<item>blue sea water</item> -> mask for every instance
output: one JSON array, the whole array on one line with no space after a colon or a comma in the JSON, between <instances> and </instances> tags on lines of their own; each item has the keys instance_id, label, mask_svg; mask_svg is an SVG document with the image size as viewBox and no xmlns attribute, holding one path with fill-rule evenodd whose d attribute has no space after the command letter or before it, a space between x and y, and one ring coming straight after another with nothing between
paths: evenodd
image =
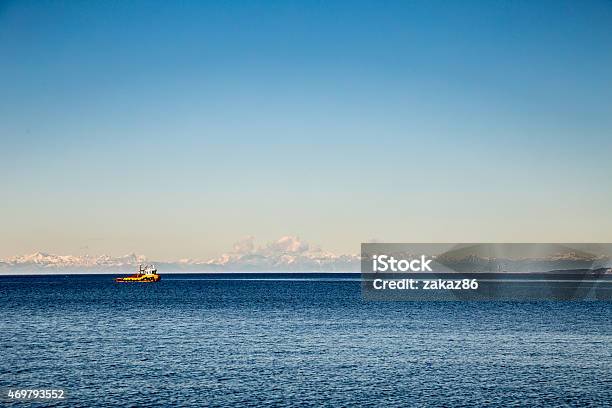
<instances>
[{"instance_id":1,"label":"blue sea water","mask_svg":"<svg viewBox=\"0 0 612 408\"><path fill-rule=\"evenodd\" d=\"M40 402L41 406L286 406L292 405L323 406L609 406L612 399L612 302L367 302L362 299L359 280L347 275L165 275L159 284L115 284L111 276L0 277L0 389L66 389L66 400ZM30 403L8 401L3 394L0 400L10 406L25 406Z\"/></svg>"}]
</instances>

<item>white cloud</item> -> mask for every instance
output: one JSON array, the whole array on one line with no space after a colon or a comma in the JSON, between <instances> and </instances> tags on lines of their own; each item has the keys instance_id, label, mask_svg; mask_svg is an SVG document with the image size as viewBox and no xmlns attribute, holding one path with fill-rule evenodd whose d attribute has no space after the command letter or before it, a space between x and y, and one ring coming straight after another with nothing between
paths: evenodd
<instances>
[{"instance_id":1,"label":"white cloud","mask_svg":"<svg viewBox=\"0 0 612 408\"><path fill-rule=\"evenodd\" d=\"M225 253L218 257L207 261L207 265L216 267L223 270L239 271L243 270L276 271L357 271L359 266L359 255L337 255L312 246L298 237L292 236L284 236L277 240L256 248L253 237L248 237L234 244L232 252Z\"/></svg>"},{"instance_id":2,"label":"white cloud","mask_svg":"<svg viewBox=\"0 0 612 408\"><path fill-rule=\"evenodd\" d=\"M236 253L248 253L254 250L255 246L254 245L255 236L248 236L244 238L233 244L233 252Z\"/></svg>"}]
</instances>

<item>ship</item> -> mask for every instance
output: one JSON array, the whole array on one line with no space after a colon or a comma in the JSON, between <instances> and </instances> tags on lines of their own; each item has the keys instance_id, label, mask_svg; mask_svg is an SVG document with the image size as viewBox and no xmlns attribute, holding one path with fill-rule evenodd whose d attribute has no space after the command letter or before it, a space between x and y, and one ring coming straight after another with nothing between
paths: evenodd
<instances>
[{"instance_id":1,"label":"ship","mask_svg":"<svg viewBox=\"0 0 612 408\"><path fill-rule=\"evenodd\" d=\"M125 277L119 277L114 280L117 282L159 282L161 278L156 269L154 265L144 265L140 264L138 271L136 274Z\"/></svg>"}]
</instances>

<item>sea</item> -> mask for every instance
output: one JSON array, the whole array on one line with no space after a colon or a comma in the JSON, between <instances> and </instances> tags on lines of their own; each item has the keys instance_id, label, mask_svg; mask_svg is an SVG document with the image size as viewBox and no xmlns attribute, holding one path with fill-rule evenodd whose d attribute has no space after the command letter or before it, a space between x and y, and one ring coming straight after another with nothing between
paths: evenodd
<instances>
[{"instance_id":1,"label":"sea","mask_svg":"<svg viewBox=\"0 0 612 408\"><path fill-rule=\"evenodd\" d=\"M0 406L141 407L360 406L383 407L443 406L447 407L608 406L612 403L612 301L371 301L363 298L358 274L165 274L158 284L118 284L111 275L0 276ZM64 400L9 399L8 392L22 389L63 390Z\"/></svg>"}]
</instances>

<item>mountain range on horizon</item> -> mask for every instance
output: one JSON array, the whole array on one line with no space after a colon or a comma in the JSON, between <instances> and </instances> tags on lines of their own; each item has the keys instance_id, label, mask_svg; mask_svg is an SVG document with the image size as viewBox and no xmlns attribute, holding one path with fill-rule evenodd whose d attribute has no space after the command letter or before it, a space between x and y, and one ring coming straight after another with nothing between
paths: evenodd
<instances>
[{"instance_id":1,"label":"mountain range on horizon","mask_svg":"<svg viewBox=\"0 0 612 408\"><path fill-rule=\"evenodd\" d=\"M138 264L153 263L162 271L171 272L220 272L263 271L308 272L360 272L360 254L335 254L312 245L294 236L284 236L277 240L262 246L255 246L254 237L247 237L234 244L231 250L217 257L205 260L191 259L181 259L173 261L158 261L133 253L121 256L97 255L58 255L41 252L31 254L0 259L0 274L10 274L78 272L97 272L120 273L133 271ZM569 250L540 257L513 259L504 257L494 258L475 253L467 252L442 254L438 260L458 271L472 271L543 272L553 270L587 269L612 266L608 257Z\"/></svg>"},{"instance_id":2,"label":"mountain range on horizon","mask_svg":"<svg viewBox=\"0 0 612 408\"><path fill-rule=\"evenodd\" d=\"M155 263L160 270L173 272L218 271L305 271L358 271L360 258L358 254L338 255L311 245L293 236L285 236L275 241L259 247L254 246L254 237L247 237L234 244L232 250L217 257L205 260L191 259L181 259L174 261L158 261L133 253L116 257L105 255L59 255L37 252L32 254L0 259L0 273L19 273L42 272L54 273L63 271L72 272L130 272L138 265L145 263Z\"/></svg>"}]
</instances>

